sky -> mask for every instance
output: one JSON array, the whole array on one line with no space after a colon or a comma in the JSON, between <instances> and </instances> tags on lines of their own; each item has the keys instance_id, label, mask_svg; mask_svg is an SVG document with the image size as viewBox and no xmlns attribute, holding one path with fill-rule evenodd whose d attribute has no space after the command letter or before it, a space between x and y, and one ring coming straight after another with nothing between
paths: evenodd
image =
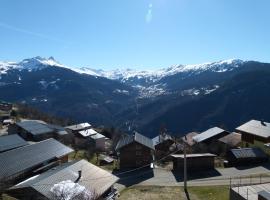
<instances>
[{"instance_id":1,"label":"sky","mask_svg":"<svg viewBox=\"0 0 270 200\"><path fill-rule=\"evenodd\" d=\"M234 58L270 62L270 0L264 0L128 0L0 0L0 61L17 61L35 56L48 57L52 56L62 64L75 67L86 67L107 69L124 68L152 69L166 67L176 64L195 64Z\"/></svg>"}]
</instances>

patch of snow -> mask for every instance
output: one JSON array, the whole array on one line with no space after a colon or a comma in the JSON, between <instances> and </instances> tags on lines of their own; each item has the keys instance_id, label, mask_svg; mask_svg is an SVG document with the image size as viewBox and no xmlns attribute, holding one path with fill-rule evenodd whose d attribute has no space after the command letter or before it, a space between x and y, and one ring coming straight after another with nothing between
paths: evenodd
<instances>
[{"instance_id":1,"label":"patch of snow","mask_svg":"<svg viewBox=\"0 0 270 200\"><path fill-rule=\"evenodd\" d=\"M125 90L116 89L112 92L115 93L123 94L128 95L129 95L129 91Z\"/></svg>"},{"instance_id":2,"label":"patch of snow","mask_svg":"<svg viewBox=\"0 0 270 200\"><path fill-rule=\"evenodd\" d=\"M94 193L86 189L85 186L83 186L77 183L75 183L70 180L65 180L67 181L62 181L58 183L53 185L53 186L50 190L52 193L54 197L63 199L68 200L74 199L76 197L81 197L81 199L94 199Z\"/></svg>"}]
</instances>

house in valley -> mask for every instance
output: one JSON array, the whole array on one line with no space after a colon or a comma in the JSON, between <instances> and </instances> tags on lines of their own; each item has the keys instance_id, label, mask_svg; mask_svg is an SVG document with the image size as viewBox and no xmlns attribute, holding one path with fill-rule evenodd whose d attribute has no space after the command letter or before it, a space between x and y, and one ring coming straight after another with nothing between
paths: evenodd
<instances>
[{"instance_id":1,"label":"house in valley","mask_svg":"<svg viewBox=\"0 0 270 200\"><path fill-rule=\"evenodd\" d=\"M63 164L47 171L39 174L23 181L12 187L6 191L7 194L18 199L36 199L45 200L66 199L62 197L70 195L68 199L89 199L86 197L93 197L90 199L96 199L103 200L108 199L112 200L116 198L117 192L113 186L118 180L119 178L104 170L84 160L75 161L68 163ZM78 197L80 193L76 194L75 187L82 192L83 192L81 198ZM59 189L58 186L62 186Z\"/></svg>"},{"instance_id":2,"label":"house in valley","mask_svg":"<svg viewBox=\"0 0 270 200\"><path fill-rule=\"evenodd\" d=\"M217 145L219 145L218 140L223 137L230 134L229 132L225 130L218 127L213 127L193 137L194 142L196 143L196 147L195 151L198 152L211 152L215 153L219 152L219 148L221 148Z\"/></svg>"},{"instance_id":3,"label":"house in valley","mask_svg":"<svg viewBox=\"0 0 270 200\"><path fill-rule=\"evenodd\" d=\"M73 150L54 139L48 139L34 144L23 146L22 147L7 151L0 154L0 183L3 183L2 185L0 184L0 191L13 184L15 184L19 181L24 180L24 179L40 173L59 164L59 163L63 163L68 161L68 156Z\"/></svg>"},{"instance_id":4,"label":"house in valley","mask_svg":"<svg viewBox=\"0 0 270 200\"><path fill-rule=\"evenodd\" d=\"M266 153L270 155L270 149L265 146L266 143L270 143L270 123L262 121L255 120L251 120L246 123L236 128L236 132L240 133L242 136L242 146L245 147L258 147L265 151Z\"/></svg>"},{"instance_id":5,"label":"house in valley","mask_svg":"<svg viewBox=\"0 0 270 200\"><path fill-rule=\"evenodd\" d=\"M116 147L116 151L118 152L120 161L120 168L133 168L145 166L150 166L154 159L154 153L155 147L154 149L153 141L149 138L138 133L139 132L135 132L131 135L126 136L119 140L119 141Z\"/></svg>"}]
</instances>

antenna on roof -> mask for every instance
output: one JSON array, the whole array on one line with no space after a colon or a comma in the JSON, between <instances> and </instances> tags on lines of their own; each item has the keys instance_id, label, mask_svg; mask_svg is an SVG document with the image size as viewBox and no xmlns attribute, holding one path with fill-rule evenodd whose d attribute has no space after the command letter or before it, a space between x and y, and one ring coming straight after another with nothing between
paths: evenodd
<instances>
[{"instance_id":1,"label":"antenna on roof","mask_svg":"<svg viewBox=\"0 0 270 200\"><path fill-rule=\"evenodd\" d=\"M74 182L74 183L78 183L78 182L81 178L82 171L80 169L78 172L78 177Z\"/></svg>"}]
</instances>

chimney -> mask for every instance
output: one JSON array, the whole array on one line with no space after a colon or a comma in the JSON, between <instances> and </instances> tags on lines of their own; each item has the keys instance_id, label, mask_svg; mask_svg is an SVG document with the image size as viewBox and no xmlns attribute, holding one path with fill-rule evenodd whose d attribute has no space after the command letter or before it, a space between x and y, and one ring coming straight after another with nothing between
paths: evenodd
<instances>
[{"instance_id":1,"label":"chimney","mask_svg":"<svg viewBox=\"0 0 270 200\"><path fill-rule=\"evenodd\" d=\"M264 126L266 126L266 123L265 125L263 118L261 121L261 125Z\"/></svg>"},{"instance_id":2,"label":"chimney","mask_svg":"<svg viewBox=\"0 0 270 200\"><path fill-rule=\"evenodd\" d=\"M74 182L74 183L78 183L78 182L81 178L82 171L80 169L78 172L78 177Z\"/></svg>"}]
</instances>

